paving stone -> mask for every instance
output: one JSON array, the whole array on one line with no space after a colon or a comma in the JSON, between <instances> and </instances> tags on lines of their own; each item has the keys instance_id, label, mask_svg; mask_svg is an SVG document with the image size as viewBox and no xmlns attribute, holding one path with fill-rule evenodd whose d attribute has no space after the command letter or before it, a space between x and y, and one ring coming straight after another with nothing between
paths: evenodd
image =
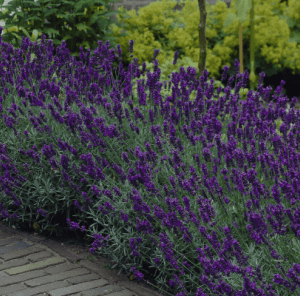
<instances>
[{"instance_id":1,"label":"paving stone","mask_svg":"<svg viewBox=\"0 0 300 296\"><path fill-rule=\"evenodd\" d=\"M72 247L41 236L37 236L13 229L3 225L0 220L0 296L82 296L103 295L116 296L160 296L165 295L143 285L129 280L129 275L120 274L115 270L110 270L105 268L109 260L91 254L88 247L82 247L76 244L76 250Z\"/></svg>"}]
</instances>

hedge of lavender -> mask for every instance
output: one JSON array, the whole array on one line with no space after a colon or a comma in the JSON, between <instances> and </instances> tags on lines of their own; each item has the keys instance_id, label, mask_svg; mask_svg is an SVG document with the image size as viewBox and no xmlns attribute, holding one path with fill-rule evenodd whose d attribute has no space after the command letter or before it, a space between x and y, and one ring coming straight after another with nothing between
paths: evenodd
<instances>
[{"instance_id":1,"label":"hedge of lavender","mask_svg":"<svg viewBox=\"0 0 300 296\"><path fill-rule=\"evenodd\" d=\"M57 227L58 217L63 217L61 227L83 232L94 241L90 248L91 252L114 259L119 270L133 273L136 280L143 280L150 268L154 271L155 281L166 294L179 296L188 295L300 295L299 237L300 232L299 199L299 111L294 109L295 97L288 112L285 108L288 98L280 95L284 81L276 90L277 103L264 108L261 103L269 101L270 87L262 88L263 73L261 73L257 91L250 90L245 101L240 100L238 92L246 83L250 73L239 74L239 62L235 63L236 76L230 77L225 88L220 87L214 93L213 78L208 82L208 71L204 71L200 80L196 79L196 69L189 67L171 75L172 96L161 95L168 85L159 81L160 71L156 58L160 50L154 52L154 73L146 73L147 79L138 80L138 97L133 96L131 80L135 77L145 77L145 62L141 73L136 59L125 73L120 62L118 80L112 81L111 63L122 55L120 45L116 54L108 45L98 41L99 46L91 56L80 48L80 63L71 57L64 42L54 56L52 39L46 44L44 35L40 44L29 42L29 38L23 38L21 49L16 49L0 40L0 94L1 130L0 135L1 181L0 205L2 222L26 221L29 225L38 220L41 228ZM221 82L226 82L229 67L224 66ZM277 134L275 120L280 118L283 122ZM195 100L188 100L192 90L198 94ZM35 53L36 59L29 63L31 51ZM229 93L235 80L234 94ZM133 40L129 45L132 53ZM27 62L22 59L26 52ZM174 65L178 58L175 52Z\"/></svg>"}]
</instances>

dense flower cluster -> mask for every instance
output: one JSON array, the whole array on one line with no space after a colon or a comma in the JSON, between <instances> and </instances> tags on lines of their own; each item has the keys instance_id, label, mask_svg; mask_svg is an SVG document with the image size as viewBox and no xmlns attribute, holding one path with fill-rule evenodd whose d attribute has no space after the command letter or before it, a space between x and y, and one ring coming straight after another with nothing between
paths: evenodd
<instances>
[{"instance_id":1,"label":"dense flower cluster","mask_svg":"<svg viewBox=\"0 0 300 296\"><path fill-rule=\"evenodd\" d=\"M111 85L111 65L115 55L114 50L109 50L109 41L104 46L101 41L93 56L80 50L81 63L71 58L64 42L54 57L51 40L46 47L44 35L41 44L34 47L37 59L30 62L30 54L34 46L27 38L23 39L21 49L16 49L0 40L0 111L2 116L0 146L1 170L0 181L1 189L0 208L3 219L16 219L25 215L30 203L30 215L42 215L41 224L50 225L50 216L73 206L78 211L76 223L74 215L65 220L71 230L89 231L95 239L90 251L127 259L122 267L132 271L136 279L142 280L144 276L141 262L146 262L158 272L157 281L176 296L235 295L296 295L300 284L300 264L295 263L299 256L290 252L300 235L299 200L299 111L294 111L295 97L287 114L284 107L288 100L280 95L283 83L276 90L278 103L262 109L261 100L268 102L270 89L260 85L265 74L261 74L257 92L249 91L246 101L239 101L238 90L246 85L249 73L238 74L239 64L236 60L235 69L238 81L231 94L234 77L229 78L223 97L219 97L221 87L214 94L213 79L208 83L208 72L204 71L200 81L196 79L196 71L192 68L172 74L172 96L165 98L161 95L161 88L167 86L159 81L160 71L156 58L160 50L155 50L153 61L155 66L153 73L146 72L147 81L138 81L138 99L132 96L131 78L143 76L135 59L127 73L119 66L120 79ZM91 230L90 225L80 227L87 214L98 224L105 225L100 234ZM274 121L280 117L283 121L278 135ZM195 101L189 101L189 94L193 91L198 92ZM221 81L226 81L229 67L225 66ZM65 97L64 106L57 98L62 92ZM44 188L44 196L39 195L39 187ZM131 39L129 46L132 53L134 44ZM25 64L22 56L28 50ZM55 71L60 80L56 83ZM119 59L122 50L118 47ZM8 209L16 212L9 215Z\"/></svg>"}]
</instances>

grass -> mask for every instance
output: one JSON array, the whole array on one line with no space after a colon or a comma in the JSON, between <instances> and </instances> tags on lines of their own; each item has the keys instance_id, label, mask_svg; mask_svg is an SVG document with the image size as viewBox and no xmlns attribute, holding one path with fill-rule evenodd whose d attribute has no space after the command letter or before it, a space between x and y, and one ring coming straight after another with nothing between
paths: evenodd
<instances>
[{"instance_id":1,"label":"grass","mask_svg":"<svg viewBox=\"0 0 300 296\"><path fill-rule=\"evenodd\" d=\"M20 97L21 89L7 82L10 78L6 67L4 75L6 84L0 87L0 94L3 98L0 137L8 149L0 149L2 176L0 184L3 188L0 197L3 222L45 233L74 237L89 244L98 255L114 259L116 266L108 266L131 274L132 279L147 281L169 295L210 295L222 295L230 290L234 296L241 290L248 295L259 295L258 289L262 289L268 295L290 295L299 292L297 281L290 270L297 267L299 246L297 233L297 196L298 168L293 159L298 152L287 140L293 137L297 143L298 120L284 116L282 112L291 113L286 106L279 112L261 108L264 90L257 91L260 98L247 100L242 113L241 102L235 94L226 101L228 111L222 104L223 91L209 102L207 94L199 101L186 98L179 91L168 114L161 104L166 101L166 95L162 94L162 101L155 105L156 95L150 98L149 90L145 89L147 105L141 106L141 98L113 92L113 84L107 85L91 74L84 72L86 68L76 63L70 76L76 83L64 80L62 71L51 89L41 82L46 76L49 54L43 57L42 78L37 79L37 73L26 66L10 69L15 82L18 74L24 73L24 97ZM218 275L228 286L213 289L214 275ZM294 135L287 136L292 129L279 129L280 124L290 120L294 128ZM273 144L275 133L280 134L283 147ZM279 169L273 160L262 160L270 155L278 160ZM6 218L4 213L17 214L18 218ZM18 186L19 176L26 178L22 186ZM256 287L247 286L247 279L256 283ZM272 284L273 294L263 284ZM108 234L107 245L99 245ZM183 288L176 284L176 275L180 279ZM199 275L207 275L208 281L199 279ZM287 282L275 280L278 274ZM125 81L121 88L124 92L128 86ZM58 140L69 145L65 150ZM149 109L154 115L152 123L149 116ZM36 91L43 88L44 97ZM292 196L282 184L294 192ZM68 69L62 62L59 69ZM182 107L177 104L179 100L186 104ZM234 265L245 271L244 276ZM241 140L239 133L243 133L245 142ZM239 124L232 126L234 117ZM161 133L155 131L156 126L161 128ZM276 187L275 176L281 186ZM66 219L75 224L71 228ZM2 46L2 57L7 48ZM250 126L253 136L247 134ZM209 88L210 82L204 88L204 92ZM65 172L70 178L64 180ZM102 191L100 195L93 186ZM46 132L47 125L52 132ZM70 147L77 149L77 155ZM68 164L62 159L68 157ZM61 91L55 93L59 85ZM34 99L35 94L41 102ZM156 143L161 140L161 147ZM182 86L184 81L179 77ZM290 209L291 213L283 212Z\"/></svg>"}]
</instances>

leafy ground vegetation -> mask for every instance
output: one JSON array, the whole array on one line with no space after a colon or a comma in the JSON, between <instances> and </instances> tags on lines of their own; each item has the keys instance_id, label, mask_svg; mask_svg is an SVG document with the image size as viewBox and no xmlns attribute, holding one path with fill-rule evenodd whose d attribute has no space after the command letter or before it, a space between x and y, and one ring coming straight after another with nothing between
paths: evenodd
<instances>
[{"instance_id":1,"label":"leafy ground vegetation","mask_svg":"<svg viewBox=\"0 0 300 296\"><path fill-rule=\"evenodd\" d=\"M109 48L109 43L98 42L99 46L92 55L80 51L80 63L70 56L65 42L53 56L51 40L46 44L44 35L40 45L33 45L28 38L23 39L21 48L15 49L9 44L0 42L0 95L1 127L0 131L1 185L0 202L1 220L13 224L17 222L31 224L37 223L42 230L53 229L62 234L66 229L83 234L91 241L91 252L114 259L118 268L132 273L137 280L144 280L150 272L162 291L170 295L300 295L299 232L299 111L294 108L295 98L287 105L288 98L280 95L284 81L276 90L273 99L278 102L270 102L270 87L262 88L264 73L260 73L257 91L250 90L242 101L239 92L249 77L249 71L239 75L239 64L236 59L234 76L227 77L229 67L224 67L221 80L227 87L214 89L214 79L208 80L208 72L204 71L200 81L196 79L196 69L189 67L173 73L169 85L161 82L156 58L159 52L155 49L153 72L145 73L145 62L141 70L132 62L127 72L120 66L118 78L112 80L111 65L114 58L120 59L122 53L119 45L117 52ZM138 77L136 97L132 92L132 81ZM172 96L165 96L164 91L167 87L172 90ZM133 52L133 40L129 41L129 51ZM29 56L33 51L37 57L31 61Z\"/></svg>"}]
</instances>

